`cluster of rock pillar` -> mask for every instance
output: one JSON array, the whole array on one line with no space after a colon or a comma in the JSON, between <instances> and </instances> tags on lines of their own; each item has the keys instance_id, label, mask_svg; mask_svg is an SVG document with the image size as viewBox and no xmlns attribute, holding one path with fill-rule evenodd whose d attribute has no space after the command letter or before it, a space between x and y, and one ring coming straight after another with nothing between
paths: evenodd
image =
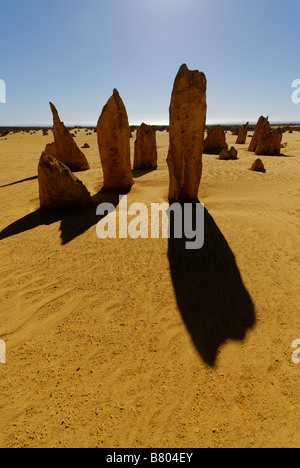
<instances>
[{"instance_id":1,"label":"cluster of rock pillar","mask_svg":"<svg viewBox=\"0 0 300 468\"><path fill-rule=\"evenodd\" d=\"M228 149L225 132L221 126L210 127L206 139L204 139L205 133L207 106L206 98L207 82L205 75L197 70L191 71L185 64L180 67L174 83L170 105L169 148L167 160L169 172L169 201L197 201L202 172L202 154L220 154L219 159L237 159L237 152L235 148ZM53 119L54 142L47 145L40 159L38 170L40 199L40 207L45 208L52 208L76 206L88 206L92 204L92 198L84 185L76 177L72 171L87 171L90 167L85 156L76 144L73 137L60 119L56 107L50 102ZM130 146L131 133L126 108L117 90L115 88L112 95L103 109L97 124L97 135L104 180L102 189L118 193L127 193L134 183L131 165ZM134 149L134 170L151 170L157 168L157 151L155 130L143 123L138 129ZM281 150L282 133L280 129L271 132L268 118L260 117L248 150L260 155L279 155ZM240 128L236 143L245 145L249 126L249 122Z\"/></svg>"},{"instance_id":2,"label":"cluster of rock pillar","mask_svg":"<svg viewBox=\"0 0 300 468\"><path fill-rule=\"evenodd\" d=\"M167 160L170 176L169 200L197 200L202 171L202 158L207 106L206 101L206 90L207 84L205 75L197 71L190 71L186 65L182 65L175 80L170 107L170 146ZM48 144L40 159L38 170L40 201L41 208L58 208L78 206L88 206L92 204L92 198L84 185L72 172L88 170L89 166L85 156L76 144L71 134L61 121L54 105L50 103L53 119L54 143ZM130 151L130 139L131 133L126 108L117 90L115 90L103 109L97 124L97 135L104 180L103 185L104 190L121 193L129 191L134 183L131 166ZM138 129L134 149L134 170L150 170L157 169L157 151L155 131L149 126L143 123Z\"/></svg>"}]
</instances>

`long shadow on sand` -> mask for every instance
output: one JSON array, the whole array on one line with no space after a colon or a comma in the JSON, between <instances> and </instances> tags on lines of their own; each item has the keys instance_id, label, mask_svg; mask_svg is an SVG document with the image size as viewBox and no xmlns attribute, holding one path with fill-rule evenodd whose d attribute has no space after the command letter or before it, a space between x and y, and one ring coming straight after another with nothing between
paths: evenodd
<instances>
[{"instance_id":1,"label":"long shadow on sand","mask_svg":"<svg viewBox=\"0 0 300 468\"><path fill-rule=\"evenodd\" d=\"M157 170L157 169L152 168L150 169L142 169L144 170L138 169L134 169L132 172L134 180L135 179L140 178L148 174Z\"/></svg>"},{"instance_id":2,"label":"long shadow on sand","mask_svg":"<svg viewBox=\"0 0 300 468\"><path fill-rule=\"evenodd\" d=\"M33 176L28 178L27 178L17 181L1 186L0 187L1 188L5 188L11 186L12 186L29 181L37 180L38 178L38 176Z\"/></svg>"},{"instance_id":3,"label":"long shadow on sand","mask_svg":"<svg viewBox=\"0 0 300 468\"><path fill-rule=\"evenodd\" d=\"M176 239L172 234L174 230L174 219L170 215L170 227L171 235L169 241L168 255L172 280L180 312L197 350L204 361L211 367L215 366L218 348L229 339L241 340L245 338L247 330L255 325L255 312L253 303L244 285L233 254L225 238L209 213L205 209L205 242L203 248L199 250L186 250L186 238ZM4 229L0 234L0 240L26 232L40 226L61 222L60 229L63 246L85 232L100 221L100 217L96 215L96 206L100 203L111 203L117 208L119 201L119 195L100 192L94 197L95 206L88 209L64 212L46 212L39 210L20 219Z\"/></svg>"},{"instance_id":4,"label":"long shadow on sand","mask_svg":"<svg viewBox=\"0 0 300 468\"><path fill-rule=\"evenodd\" d=\"M185 245L187 239L175 239L173 235L174 229L174 219L170 218L171 235L168 254L172 280L180 312L197 350L202 358L209 366L214 367L219 347L229 339L243 340L248 329L255 325L255 312L253 303L244 285L233 254L225 238L209 213L205 209L205 240L204 247L199 250L186 250Z\"/></svg>"},{"instance_id":5,"label":"long shadow on sand","mask_svg":"<svg viewBox=\"0 0 300 468\"><path fill-rule=\"evenodd\" d=\"M18 220L0 232L0 240L29 231L43 225L47 226L61 221L60 229L61 233L62 245L65 245L81 235L101 220L100 216L96 215L96 207L101 203L110 203L115 206L115 210L119 203L119 199L120 195L106 192L102 190L93 197L94 206L82 209L64 210L38 210Z\"/></svg>"}]
</instances>

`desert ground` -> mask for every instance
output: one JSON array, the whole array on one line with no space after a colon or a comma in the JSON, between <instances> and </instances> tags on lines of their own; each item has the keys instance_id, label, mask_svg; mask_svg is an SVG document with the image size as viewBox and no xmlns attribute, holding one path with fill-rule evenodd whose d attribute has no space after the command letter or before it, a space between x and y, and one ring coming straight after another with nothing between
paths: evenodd
<instances>
[{"instance_id":1,"label":"desert ground","mask_svg":"<svg viewBox=\"0 0 300 468\"><path fill-rule=\"evenodd\" d=\"M97 217L94 208L82 212L46 215L38 212L39 202L37 171L38 160L46 144L53 141L52 132L46 137L40 130L33 134L19 132L0 139L0 284L0 338L7 343L7 363L0 365L1 398L0 447L198 448L239 447L296 447L300 445L299 390L300 366L292 361L292 342L300 337L299 282L299 258L300 132L283 134L284 157L262 157L267 173L248 171L257 156L247 151L248 145L238 145L238 161L219 161L216 156L204 155L204 166L199 198L206 208L205 244L201 251L185 251L182 242L165 239L99 239L96 234ZM128 202L164 203L168 196L168 170L166 161L169 136L167 132L157 132L159 166L157 171L134 173L135 184L128 196ZM89 171L77 174L97 201L104 200L98 194L103 181L96 134L80 129L75 137L78 146L88 143L91 148L83 150L91 166ZM229 146L235 143L236 137L227 132ZM133 158L134 134L131 140Z\"/></svg>"}]
</instances>

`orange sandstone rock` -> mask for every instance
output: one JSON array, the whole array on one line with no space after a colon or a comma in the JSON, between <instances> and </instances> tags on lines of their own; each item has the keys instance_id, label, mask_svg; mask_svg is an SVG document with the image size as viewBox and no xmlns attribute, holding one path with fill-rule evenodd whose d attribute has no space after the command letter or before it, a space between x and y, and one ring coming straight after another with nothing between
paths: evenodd
<instances>
[{"instance_id":1,"label":"orange sandstone rock","mask_svg":"<svg viewBox=\"0 0 300 468\"><path fill-rule=\"evenodd\" d=\"M228 146L226 142L226 136L225 132L221 126L212 126L208 131L208 133L207 137L204 142L204 147L203 152L206 154L217 154L219 155L223 149L228 149Z\"/></svg>"},{"instance_id":2,"label":"orange sandstone rock","mask_svg":"<svg viewBox=\"0 0 300 468\"><path fill-rule=\"evenodd\" d=\"M242 126L239 130L238 136L236 142L236 144L245 144L246 142L248 130L249 125L249 121L248 123Z\"/></svg>"},{"instance_id":3,"label":"orange sandstone rock","mask_svg":"<svg viewBox=\"0 0 300 468\"><path fill-rule=\"evenodd\" d=\"M263 163L261 159L257 159L253 164L250 170L256 172L261 172L265 173L266 171Z\"/></svg>"},{"instance_id":4,"label":"orange sandstone rock","mask_svg":"<svg viewBox=\"0 0 300 468\"><path fill-rule=\"evenodd\" d=\"M268 118L261 116L258 121L249 147L247 151L254 152L255 152L263 136L269 134L270 132L270 126Z\"/></svg>"},{"instance_id":5,"label":"orange sandstone rock","mask_svg":"<svg viewBox=\"0 0 300 468\"><path fill-rule=\"evenodd\" d=\"M53 129L55 144L55 150L53 149L51 154L55 151L56 155L57 159L68 167L72 171L85 171L90 168L89 164L84 154L78 147L69 131L61 121L58 114L57 110L54 105L50 103L51 110L53 115L53 123L54 121Z\"/></svg>"},{"instance_id":6,"label":"orange sandstone rock","mask_svg":"<svg viewBox=\"0 0 300 468\"><path fill-rule=\"evenodd\" d=\"M58 156L55 142L54 142L46 145L45 152L56 158L58 160L59 160L59 156Z\"/></svg>"},{"instance_id":7,"label":"orange sandstone rock","mask_svg":"<svg viewBox=\"0 0 300 468\"><path fill-rule=\"evenodd\" d=\"M167 161L168 165L170 178L169 197L170 201L189 200L197 200L199 187L202 174L202 160L204 133L205 129L207 107L206 98L207 81L204 74L198 71L190 71L184 63L180 68L175 80L172 95L170 107L170 122L169 133L170 143Z\"/></svg>"},{"instance_id":8,"label":"orange sandstone rock","mask_svg":"<svg viewBox=\"0 0 300 468\"><path fill-rule=\"evenodd\" d=\"M135 144L134 161L134 169L157 169L157 160L158 158L156 140L156 132L149 126L144 123L142 123L137 132Z\"/></svg>"},{"instance_id":9,"label":"orange sandstone rock","mask_svg":"<svg viewBox=\"0 0 300 468\"><path fill-rule=\"evenodd\" d=\"M39 161L38 172L39 192L41 208L66 208L92 206L92 199L88 191L81 181L78 180L68 167L54 157L44 151Z\"/></svg>"},{"instance_id":10,"label":"orange sandstone rock","mask_svg":"<svg viewBox=\"0 0 300 468\"><path fill-rule=\"evenodd\" d=\"M134 183L132 175L130 155L130 128L126 108L117 90L114 89L113 94L104 107L98 122L97 128L98 142L104 177L104 189L109 190L129 190Z\"/></svg>"},{"instance_id":11,"label":"orange sandstone rock","mask_svg":"<svg viewBox=\"0 0 300 468\"><path fill-rule=\"evenodd\" d=\"M222 150L219 157L220 160L236 160L238 155L238 151L233 147L232 146L230 150L226 149Z\"/></svg>"},{"instance_id":12,"label":"orange sandstone rock","mask_svg":"<svg viewBox=\"0 0 300 468\"><path fill-rule=\"evenodd\" d=\"M272 131L268 134L263 136L258 145L256 151L256 155L265 155L278 156L281 154L282 130L279 128L274 131Z\"/></svg>"}]
</instances>

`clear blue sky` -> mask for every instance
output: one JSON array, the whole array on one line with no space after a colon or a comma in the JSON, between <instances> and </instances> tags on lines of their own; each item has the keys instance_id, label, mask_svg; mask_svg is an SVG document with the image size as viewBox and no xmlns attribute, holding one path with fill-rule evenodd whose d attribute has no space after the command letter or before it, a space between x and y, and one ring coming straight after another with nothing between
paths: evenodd
<instances>
[{"instance_id":1,"label":"clear blue sky","mask_svg":"<svg viewBox=\"0 0 300 468\"><path fill-rule=\"evenodd\" d=\"M300 0L250 0L52 0L48 3L44 0L2 0L0 9L1 15L0 37L1 41L0 66L0 79L6 80L7 102L0 105L0 125L48 125L52 123L48 101L52 101L58 108L61 117L68 125L83 124L95 125L105 103L112 93L113 88L117 88L126 106L131 124L150 123L168 123L168 111L174 79L181 64L186 63L190 69L198 69L206 74L208 81L208 123L220 122L255 121L261 115L269 115L271 121L300 121L300 106L292 103L292 81L300 78L299 41L300 19Z\"/></svg>"}]
</instances>

